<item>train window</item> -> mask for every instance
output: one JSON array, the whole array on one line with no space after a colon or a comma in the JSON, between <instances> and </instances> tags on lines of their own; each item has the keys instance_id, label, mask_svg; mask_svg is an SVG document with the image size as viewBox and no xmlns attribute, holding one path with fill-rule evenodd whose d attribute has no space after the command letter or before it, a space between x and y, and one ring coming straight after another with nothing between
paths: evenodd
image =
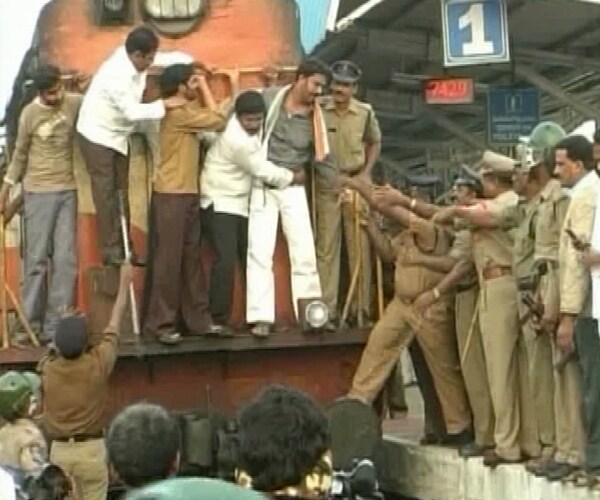
<instances>
[{"instance_id":1,"label":"train window","mask_svg":"<svg viewBox=\"0 0 600 500\"><path fill-rule=\"evenodd\" d=\"M125 5L125 0L104 0L104 4L107 9L112 12L121 12L123 9Z\"/></svg>"},{"instance_id":2,"label":"train window","mask_svg":"<svg viewBox=\"0 0 600 500\"><path fill-rule=\"evenodd\" d=\"M94 12L94 16L96 23L102 26L125 24L129 23L130 13L130 0L93 0Z\"/></svg>"},{"instance_id":3,"label":"train window","mask_svg":"<svg viewBox=\"0 0 600 500\"><path fill-rule=\"evenodd\" d=\"M145 0L144 3L147 14L158 21L162 19L169 20L186 19L195 18L199 16L205 8L206 0Z\"/></svg>"}]
</instances>

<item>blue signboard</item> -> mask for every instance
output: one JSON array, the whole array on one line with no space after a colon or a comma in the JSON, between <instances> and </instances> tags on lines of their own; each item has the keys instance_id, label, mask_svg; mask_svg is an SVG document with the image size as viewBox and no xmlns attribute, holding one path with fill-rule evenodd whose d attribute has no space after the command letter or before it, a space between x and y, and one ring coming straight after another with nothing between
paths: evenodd
<instances>
[{"instance_id":1,"label":"blue signboard","mask_svg":"<svg viewBox=\"0 0 600 500\"><path fill-rule=\"evenodd\" d=\"M487 108L489 142L496 144L516 144L520 137L529 135L533 129L540 121L539 94L535 88L529 87L522 88L502 87L489 89L488 98L488 110Z\"/></svg>"},{"instance_id":2,"label":"blue signboard","mask_svg":"<svg viewBox=\"0 0 600 500\"><path fill-rule=\"evenodd\" d=\"M506 6L504 0L442 0L443 41L444 55L444 63L445 67L506 62L510 60Z\"/></svg>"}]
</instances>

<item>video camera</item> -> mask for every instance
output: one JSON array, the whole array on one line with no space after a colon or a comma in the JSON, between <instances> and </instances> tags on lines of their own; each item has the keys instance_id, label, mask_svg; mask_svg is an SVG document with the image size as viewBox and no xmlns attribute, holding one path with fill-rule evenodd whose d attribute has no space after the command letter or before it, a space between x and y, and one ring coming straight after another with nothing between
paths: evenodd
<instances>
[{"instance_id":1,"label":"video camera","mask_svg":"<svg viewBox=\"0 0 600 500\"><path fill-rule=\"evenodd\" d=\"M331 499L372 500L383 500L383 495L379 492L376 469L372 461L365 459L360 460L356 460L353 469L348 472L340 471L334 472L330 497Z\"/></svg>"},{"instance_id":2,"label":"video camera","mask_svg":"<svg viewBox=\"0 0 600 500\"><path fill-rule=\"evenodd\" d=\"M8 467L1 468L11 476L15 484L16 500L63 500L67 498L71 490L71 484L67 476L61 468L52 464L46 463L32 471Z\"/></svg>"}]
</instances>

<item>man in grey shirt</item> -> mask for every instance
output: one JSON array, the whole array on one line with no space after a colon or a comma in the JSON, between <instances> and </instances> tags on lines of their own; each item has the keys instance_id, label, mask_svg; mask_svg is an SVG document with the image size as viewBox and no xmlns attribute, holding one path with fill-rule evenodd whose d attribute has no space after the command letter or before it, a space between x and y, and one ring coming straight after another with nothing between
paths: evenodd
<instances>
[{"instance_id":1,"label":"man in grey shirt","mask_svg":"<svg viewBox=\"0 0 600 500\"><path fill-rule=\"evenodd\" d=\"M314 240L305 188L295 185L282 189L273 189L259 181L255 181L251 192L248 235L247 294L247 322L254 325L252 332L255 336L263 337L268 336L275 321L275 301L274 278L272 268L279 216L288 247L291 265L291 278L293 305L297 315L298 299L321 297L321 289L316 263ZM331 176L334 172L331 157L317 154L318 131L314 131L316 98L322 94L330 76L329 68L318 60L308 59L298 66L295 83L288 87L267 89L264 94L268 109L265 138L268 160L276 165L296 171L312 166Z\"/></svg>"}]
</instances>

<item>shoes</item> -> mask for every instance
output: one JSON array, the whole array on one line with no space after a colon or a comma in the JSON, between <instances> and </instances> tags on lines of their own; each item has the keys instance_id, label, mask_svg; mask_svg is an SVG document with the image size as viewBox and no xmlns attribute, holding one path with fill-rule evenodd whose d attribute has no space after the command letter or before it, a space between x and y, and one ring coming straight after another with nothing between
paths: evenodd
<instances>
[{"instance_id":1,"label":"shoes","mask_svg":"<svg viewBox=\"0 0 600 500\"><path fill-rule=\"evenodd\" d=\"M338 328L334 321L329 321L321 328L323 332L332 333L337 332Z\"/></svg>"},{"instance_id":2,"label":"shoes","mask_svg":"<svg viewBox=\"0 0 600 500\"><path fill-rule=\"evenodd\" d=\"M204 334L208 336L229 337L233 337L234 333L228 326L219 324L211 324L206 330Z\"/></svg>"},{"instance_id":3,"label":"shoes","mask_svg":"<svg viewBox=\"0 0 600 500\"><path fill-rule=\"evenodd\" d=\"M546 469L544 475L548 480L552 482L561 481L572 475L572 474L576 469L575 467L567 463L560 463L554 462L553 467Z\"/></svg>"},{"instance_id":4,"label":"shoes","mask_svg":"<svg viewBox=\"0 0 600 500\"><path fill-rule=\"evenodd\" d=\"M181 334L177 332L165 332L157 335L157 339L159 343L166 345L170 345L170 346L179 344L181 342L182 338Z\"/></svg>"},{"instance_id":5,"label":"shoes","mask_svg":"<svg viewBox=\"0 0 600 500\"><path fill-rule=\"evenodd\" d=\"M252 327L251 332L252 335L258 338L266 338L270 335L271 331L271 324L263 322L258 322Z\"/></svg>"},{"instance_id":6,"label":"shoes","mask_svg":"<svg viewBox=\"0 0 600 500\"><path fill-rule=\"evenodd\" d=\"M426 433L420 440L419 442L421 446L437 445L441 444L445 437L441 437L433 433Z\"/></svg>"},{"instance_id":7,"label":"shoes","mask_svg":"<svg viewBox=\"0 0 600 500\"><path fill-rule=\"evenodd\" d=\"M487 450L484 454L483 462L484 466L488 467L493 469L500 465L505 464L515 464L523 462L521 459L510 460L503 457L497 454L495 450Z\"/></svg>"},{"instance_id":8,"label":"shoes","mask_svg":"<svg viewBox=\"0 0 600 500\"><path fill-rule=\"evenodd\" d=\"M480 445L474 441L472 442L460 447L458 452L460 457L468 459L469 458L479 457L483 456L486 450L490 449L490 448Z\"/></svg>"},{"instance_id":9,"label":"shoes","mask_svg":"<svg viewBox=\"0 0 600 500\"><path fill-rule=\"evenodd\" d=\"M447 434L445 438L443 439L442 444L449 446L453 446L462 447L467 445L473 442L474 438L473 432L471 428L468 428L456 434Z\"/></svg>"},{"instance_id":10,"label":"shoes","mask_svg":"<svg viewBox=\"0 0 600 500\"><path fill-rule=\"evenodd\" d=\"M547 458L540 458L536 459L532 459L526 462L525 467L527 471L537 477L543 477L547 475L551 469L552 471L554 467L561 464L558 464L552 460ZM553 463L552 467L548 467L550 463Z\"/></svg>"}]
</instances>

